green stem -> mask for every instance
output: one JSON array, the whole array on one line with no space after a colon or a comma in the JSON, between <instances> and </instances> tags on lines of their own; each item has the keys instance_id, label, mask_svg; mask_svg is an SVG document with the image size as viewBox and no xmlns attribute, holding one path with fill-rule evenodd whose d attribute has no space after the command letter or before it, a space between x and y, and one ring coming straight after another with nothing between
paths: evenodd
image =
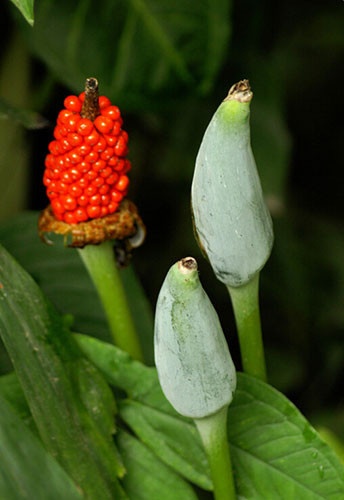
<instances>
[{"instance_id":1,"label":"green stem","mask_svg":"<svg viewBox=\"0 0 344 500\"><path fill-rule=\"evenodd\" d=\"M129 308L119 272L114 259L112 243L107 241L99 245L88 245L82 249L78 249L79 254L92 279L97 290L105 311L114 343L119 347L129 353L134 359L143 360L143 357L137 334Z\"/></svg>"},{"instance_id":2,"label":"green stem","mask_svg":"<svg viewBox=\"0 0 344 500\"><path fill-rule=\"evenodd\" d=\"M255 277L246 284L240 287L228 287L233 307L238 332L242 362L244 372L254 376L264 381L267 380L264 351L261 328L259 304L259 272Z\"/></svg>"},{"instance_id":3,"label":"green stem","mask_svg":"<svg viewBox=\"0 0 344 500\"><path fill-rule=\"evenodd\" d=\"M228 405L212 415L201 419L195 419L195 423L200 434L209 462L213 482L214 492L214 496L216 500L235 500L236 498L234 482L230 455L227 434L227 415Z\"/></svg>"}]
</instances>

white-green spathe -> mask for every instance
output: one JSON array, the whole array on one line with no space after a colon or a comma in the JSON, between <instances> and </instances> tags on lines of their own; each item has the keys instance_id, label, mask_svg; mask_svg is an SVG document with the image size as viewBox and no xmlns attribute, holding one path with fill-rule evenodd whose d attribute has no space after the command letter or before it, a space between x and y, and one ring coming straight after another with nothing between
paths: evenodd
<instances>
[{"instance_id":1,"label":"white-green spathe","mask_svg":"<svg viewBox=\"0 0 344 500\"><path fill-rule=\"evenodd\" d=\"M182 415L196 419L205 417L215 413L229 404L232 400L236 385L236 374L234 365L216 312L200 283L195 259L189 257L181 260L171 267L160 290L156 308L154 341L155 355L155 361L161 386L166 397L175 409Z\"/></svg>"},{"instance_id":2,"label":"white-green spathe","mask_svg":"<svg viewBox=\"0 0 344 500\"><path fill-rule=\"evenodd\" d=\"M201 248L207 256L218 279L230 287L238 287L248 282L262 269L270 254L273 242L272 221L264 200L260 182L250 142L250 129L249 118L252 93L247 80L243 80L232 87L227 97L219 107L212 118L204 135L198 154L192 184L192 206L195 229Z\"/></svg>"}]
</instances>

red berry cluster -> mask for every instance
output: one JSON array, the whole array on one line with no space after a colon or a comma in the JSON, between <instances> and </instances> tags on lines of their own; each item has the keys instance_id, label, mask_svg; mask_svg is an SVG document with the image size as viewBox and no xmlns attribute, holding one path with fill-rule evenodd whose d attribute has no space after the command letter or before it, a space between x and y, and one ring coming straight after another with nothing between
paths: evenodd
<instances>
[{"instance_id":1,"label":"red berry cluster","mask_svg":"<svg viewBox=\"0 0 344 500\"><path fill-rule=\"evenodd\" d=\"M59 113L54 131L54 139L49 145L49 153L46 157L45 162L46 169L44 174L43 181L56 219L71 224L82 222L114 213L128 190L129 180L126 174L131 167L129 160L125 158L128 151L128 134L121 129L122 123L120 112L117 106L113 106L108 98L104 96L98 97L99 113L93 121L82 116L82 109L85 98L85 91L78 96L70 96L65 99L64 104L65 108Z\"/></svg>"}]
</instances>

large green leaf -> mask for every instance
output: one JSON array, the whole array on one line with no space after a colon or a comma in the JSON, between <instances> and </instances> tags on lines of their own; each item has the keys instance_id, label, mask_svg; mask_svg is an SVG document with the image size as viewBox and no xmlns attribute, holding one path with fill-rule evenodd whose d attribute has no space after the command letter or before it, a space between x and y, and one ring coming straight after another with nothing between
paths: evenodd
<instances>
[{"instance_id":1,"label":"large green leaf","mask_svg":"<svg viewBox=\"0 0 344 500\"><path fill-rule=\"evenodd\" d=\"M161 411L135 401L128 400L121 403L120 410L121 417L140 439L149 448L164 462L183 476L204 489L212 490L212 483L209 477L210 472L205 454L196 427L190 422L188 423L178 418L167 415Z\"/></svg>"},{"instance_id":2,"label":"large green leaf","mask_svg":"<svg viewBox=\"0 0 344 500\"><path fill-rule=\"evenodd\" d=\"M40 436L47 450L51 452L89 498L102 498L107 499L125 497L116 478L124 474L124 469L112 440L111 431L105 421L105 426L99 429L97 420L83 402L87 373L81 375L83 360L80 352L62 319L45 299L40 289L32 279L4 249L0 247L0 334L10 356ZM92 376L89 386L92 391L98 381ZM104 407L108 407L108 403L104 399ZM105 437L105 428L110 432ZM101 412L101 404L97 408Z\"/></svg>"},{"instance_id":3,"label":"large green leaf","mask_svg":"<svg viewBox=\"0 0 344 500\"><path fill-rule=\"evenodd\" d=\"M96 76L101 81L101 91L121 104L136 106L147 101L154 105L157 93L163 93L167 88L176 90L182 87L204 91L209 89L218 71L227 47L229 32L229 0L214 0L211 5L207 2L176 0L172 3L168 0L132 0L125 2L117 0L103 0L99 3L82 0L77 2L40 0L35 4L35 26L33 30L26 29L28 40L34 52L46 63L59 79L77 92L83 88L85 77Z\"/></svg>"},{"instance_id":4,"label":"large green leaf","mask_svg":"<svg viewBox=\"0 0 344 500\"><path fill-rule=\"evenodd\" d=\"M250 376L239 373L237 391L228 413L228 431L237 491L243 498L288 500L292 498L338 500L344 498L344 469L338 458L328 445L324 443L311 425L288 399L272 387ZM83 336L76 336L77 341L82 350L97 367L102 371L109 382L124 389L132 399L171 415L175 415L166 401L159 387L156 371L152 368L145 367L138 362L130 360L129 356L109 344ZM139 409L135 423L135 414L131 412L130 425L143 437L143 430L147 438L147 423L142 421L142 411ZM167 434L160 451L167 456L163 449L170 439ZM163 437L157 428L156 433L153 439L157 441ZM152 423L149 433L155 433L152 429L158 422Z\"/></svg>"},{"instance_id":5,"label":"large green leaf","mask_svg":"<svg viewBox=\"0 0 344 500\"><path fill-rule=\"evenodd\" d=\"M184 481L171 469L164 464L142 443L125 431L121 431L118 437L119 447L125 463L128 473L123 481L124 486L130 498L134 500L159 500L157 499L172 500L180 499L187 500L196 500L197 497L189 484Z\"/></svg>"},{"instance_id":6,"label":"large green leaf","mask_svg":"<svg viewBox=\"0 0 344 500\"><path fill-rule=\"evenodd\" d=\"M70 478L52 456L46 452L39 440L32 434L23 421L19 418L5 399L0 398L0 455L1 459L0 476L0 498L8 500L46 500L49 496L49 500L80 500L84 498Z\"/></svg>"},{"instance_id":7,"label":"large green leaf","mask_svg":"<svg viewBox=\"0 0 344 500\"><path fill-rule=\"evenodd\" d=\"M232 457L238 490L245 498L265 499L269 498L315 500L315 499L340 500L344 498L344 468L335 454L320 438L314 429L287 398L270 386L248 375L240 374L237 392L233 404L229 407L228 418L228 431Z\"/></svg>"},{"instance_id":8,"label":"large green leaf","mask_svg":"<svg viewBox=\"0 0 344 500\"><path fill-rule=\"evenodd\" d=\"M72 314L74 318L73 328L80 332L94 335L104 339L109 339L108 327L100 301L93 284L75 249L65 248L60 237L60 243L50 246L45 244L39 239L37 231L38 213L29 212L23 213L0 226L0 241L7 249L34 278L47 296L62 314ZM136 326L142 340L142 346L147 362L152 363L152 350L153 320L151 308L143 292L142 287L131 266L127 269L121 270L121 275Z\"/></svg>"}]
</instances>

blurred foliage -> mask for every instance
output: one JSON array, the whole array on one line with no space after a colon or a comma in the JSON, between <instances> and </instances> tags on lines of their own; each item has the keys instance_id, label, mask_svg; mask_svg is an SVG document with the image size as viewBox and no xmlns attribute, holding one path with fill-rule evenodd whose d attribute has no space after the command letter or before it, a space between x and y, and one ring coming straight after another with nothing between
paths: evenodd
<instances>
[{"instance_id":1,"label":"blurred foliage","mask_svg":"<svg viewBox=\"0 0 344 500\"><path fill-rule=\"evenodd\" d=\"M344 57L344 3L338 0L333 2L293 0L287 3L259 0L199 2L195 0L69 1L36 0L34 27L30 26L10 2L2 2L2 22L0 58L0 99L10 107L38 113L51 123L46 129L24 130L12 114L1 109L0 217L3 221L24 208L42 209L47 203L41 182L44 160L56 116L66 94L82 91L84 77L97 76L102 91L120 106L130 138L130 157L133 164L130 196L138 205L148 229L147 242L135 255L135 266L153 307L168 266L188 253L199 259L202 282L217 309L239 365L232 315L225 289L217 282L194 242L189 206L189 194L195 157L204 131L214 111L233 83L243 78L249 78L255 95L252 106L252 142L265 193L274 219L275 245L271 259L262 274L261 306L271 383L286 393L310 419L334 430L344 438L342 377L344 373L344 235L342 127L342 87L338 74Z\"/></svg>"}]
</instances>

